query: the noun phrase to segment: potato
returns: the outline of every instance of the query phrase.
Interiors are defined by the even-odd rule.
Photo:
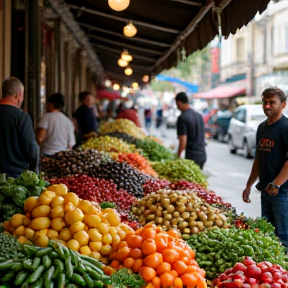
[[[52,208],[53,208],[59,205],[63,205],[64,203],[64,198],[61,196],[56,196],[52,201],[50,205]]]
[[[67,242],[69,240],[73,237],[72,236],[69,229],[67,228],[63,228],[59,233],[59,234],[58,238],[62,240]]]
[[[56,197],[56,193],[51,191],[45,190],[40,194],[40,196],[38,198],[38,204],[41,205],[50,205],[50,204],[55,197]]]
[[[57,218],[52,219],[51,226],[51,228],[59,232],[60,231],[66,226],[66,224],[63,218],[61,217]]]
[[[30,197],[25,200],[24,207],[24,211],[27,212],[31,212],[33,209],[39,205],[37,199],[38,201],[38,197],[36,196],[32,196],[34,197]]]
[[[32,210],[32,216],[33,218],[44,217],[48,216],[51,210],[50,206],[46,205],[42,205],[38,206]]]
[[[47,247],[49,243],[49,238],[45,235],[38,232],[40,231],[37,231],[34,236],[33,240],[34,244],[40,247]]]
[[[25,227],[26,226],[23,225],[19,226],[14,230],[13,235],[17,237],[20,236],[24,236],[25,234]]]
[[[50,226],[51,222],[50,218],[46,217],[39,217],[34,219],[33,219],[30,224],[30,228],[34,230],[40,230],[48,228]],[[55,228],[54,230],[56,230]]]
[[[19,214],[15,214],[11,217],[10,222],[10,226],[14,228],[16,228],[22,225],[26,225],[27,223],[27,219],[29,220],[25,215],[21,214],[17,213]]]
[[[63,196],[67,194],[68,192],[68,187],[64,184],[56,184],[49,186],[47,189],[47,190],[52,191],[56,193],[56,195],[61,196]]]
[[[64,217],[65,213],[63,205],[59,205],[51,209],[50,215],[49,215],[52,219],[60,217]]]

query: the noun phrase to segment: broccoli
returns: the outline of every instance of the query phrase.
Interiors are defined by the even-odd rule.
[[[18,184],[23,186],[26,187],[33,187],[38,185],[39,183],[39,179],[38,175],[35,172],[27,170],[21,174],[17,180]]]
[[[9,220],[14,214],[18,213],[22,213],[22,209],[21,209],[18,207],[13,203],[2,203],[1,206],[1,215],[4,220]]]
[[[6,184],[6,185],[0,187],[0,194],[4,196],[5,198],[7,197],[11,197],[13,193],[13,188],[14,190],[15,185],[13,181],[8,181]]]
[[[25,187],[21,186],[13,186],[12,191],[11,199],[15,202],[15,204],[23,208],[25,200],[26,200],[28,191]]]

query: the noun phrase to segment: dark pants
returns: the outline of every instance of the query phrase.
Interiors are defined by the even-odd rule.
[[[202,170],[203,168],[203,167],[206,161],[206,156],[205,154],[197,153],[193,153],[186,151],[185,158],[186,159],[194,161]]]
[[[267,221],[271,223],[275,228],[275,233],[279,238],[284,246],[288,249],[288,195],[283,192],[279,192],[277,196],[271,196],[265,191],[261,191],[261,207],[262,217],[267,219]]]

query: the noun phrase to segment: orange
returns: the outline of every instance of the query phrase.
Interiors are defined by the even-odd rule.
[[[195,255],[196,256],[194,249],[193,251],[192,248],[188,246],[187,245],[185,250],[189,252],[190,257],[193,259],[195,259]]]
[[[161,254],[157,252],[150,254],[147,256],[145,258],[143,262],[144,265],[148,267],[150,267],[156,269],[157,269],[159,265],[163,262],[163,259],[162,254]]]
[[[156,271],[156,274],[159,275],[163,273],[171,271],[171,264],[166,262],[162,262],[158,267]]]
[[[137,259],[143,258],[142,257],[142,253],[141,249],[137,248],[133,248],[135,249],[131,249],[129,257],[130,257],[136,260]]]
[[[127,243],[130,248],[141,248],[143,240],[141,236],[137,235],[133,235],[129,234],[128,236],[127,234],[125,239]]]
[[[142,247],[142,251],[143,255],[146,255],[151,254],[156,252],[156,245],[154,240],[152,239],[148,239],[144,241],[143,242]]]
[[[167,234],[171,236],[175,239],[179,239],[180,235],[179,234],[176,230],[171,229],[167,231]]]
[[[172,266],[174,270],[179,274],[177,275],[181,275],[185,273],[186,273],[187,269],[187,265],[183,262],[178,260],[179,261],[175,261]]]
[[[122,262],[129,256],[130,252],[130,248],[128,247],[122,247],[124,248],[120,248],[116,253],[116,257],[118,261]]]
[[[171,272],[167,272],[170,273],[174,278],[178,277],[178,273],[174,270],[169,271]]]
[[[176,277],[174,281],[174,283],[173,288],[183,288],[183,283],[181,279],[182,278]]]
[[[123,262],[124,267],[131,269],[133,266],[135,262],[135,259],[134,259],[130,257],[126,258]]]
[[[155,288],[161,288],[161,282],[159,277],[155,277],[152,281],[152,283],[154,287]]]
[[[167,249],[168,243],[167,235],[162,233],[158,233],[160,234],[156,234],[154,240],[155,238],[156,247],[157,249],[158,250],[156,251],[161,253],[166,247]]]
[[[183,285],[189,287],[189,288],[194,286],[198,286],[198,282],[196,277],[192,274],[190,273],[186,273],[184,274],[180,277],[183,283]]]
[[[172,287],[174,282],[174,278],[169,272],[165,272],[160,275],[160,280],[163,288],[165,288]]]
[[[144,266],[143,265],[140,269],[139,273],[144,280],[145,282],[149,282],[153,280],[154,279],[156,275],[156,271],[152,268]],[[173,285],[173,282],[172,283]]]
[[[140,234],[140,236],[144,239],[142,240],[150,239],[154,239],[154,238],[156,234],[156,233],[155,229],[151,228],[144,228]]]
[[[138,273],[143,264],[143,260],[141,259],[137,259],[137,261],[136,259],[132,268],[132,270],[134,273]]]
[[[182,257],[181,260],[183,262],[187,265],[189,265],[191,262],[189,258],[187,257]]]
[[[191,265],[187,266],[186,274],[187,273],[193,273],[191,274],[196,273],[198,272],[198,267],[197,267],[193,265]]]
[[[124,247],[128,247],[128,245],[126,241],[121,241],[118,247],[118,249],[120,249]]]
[[[172,249],[168,249],[170,248],[166,249],[165,249],[162,251],[163,259],[164,262],[167,262],[171,264],[178,260],[179,256],[179,254],[176,250]]]

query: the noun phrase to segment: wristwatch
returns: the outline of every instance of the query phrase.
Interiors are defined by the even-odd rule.
[[[267,193],[273,196],[276,196],[278,193],[279,188],[280,190],[280,185],[276,185],[273,181],[271,182],[267,185],[267,186],[265,190],[267,191]]]

